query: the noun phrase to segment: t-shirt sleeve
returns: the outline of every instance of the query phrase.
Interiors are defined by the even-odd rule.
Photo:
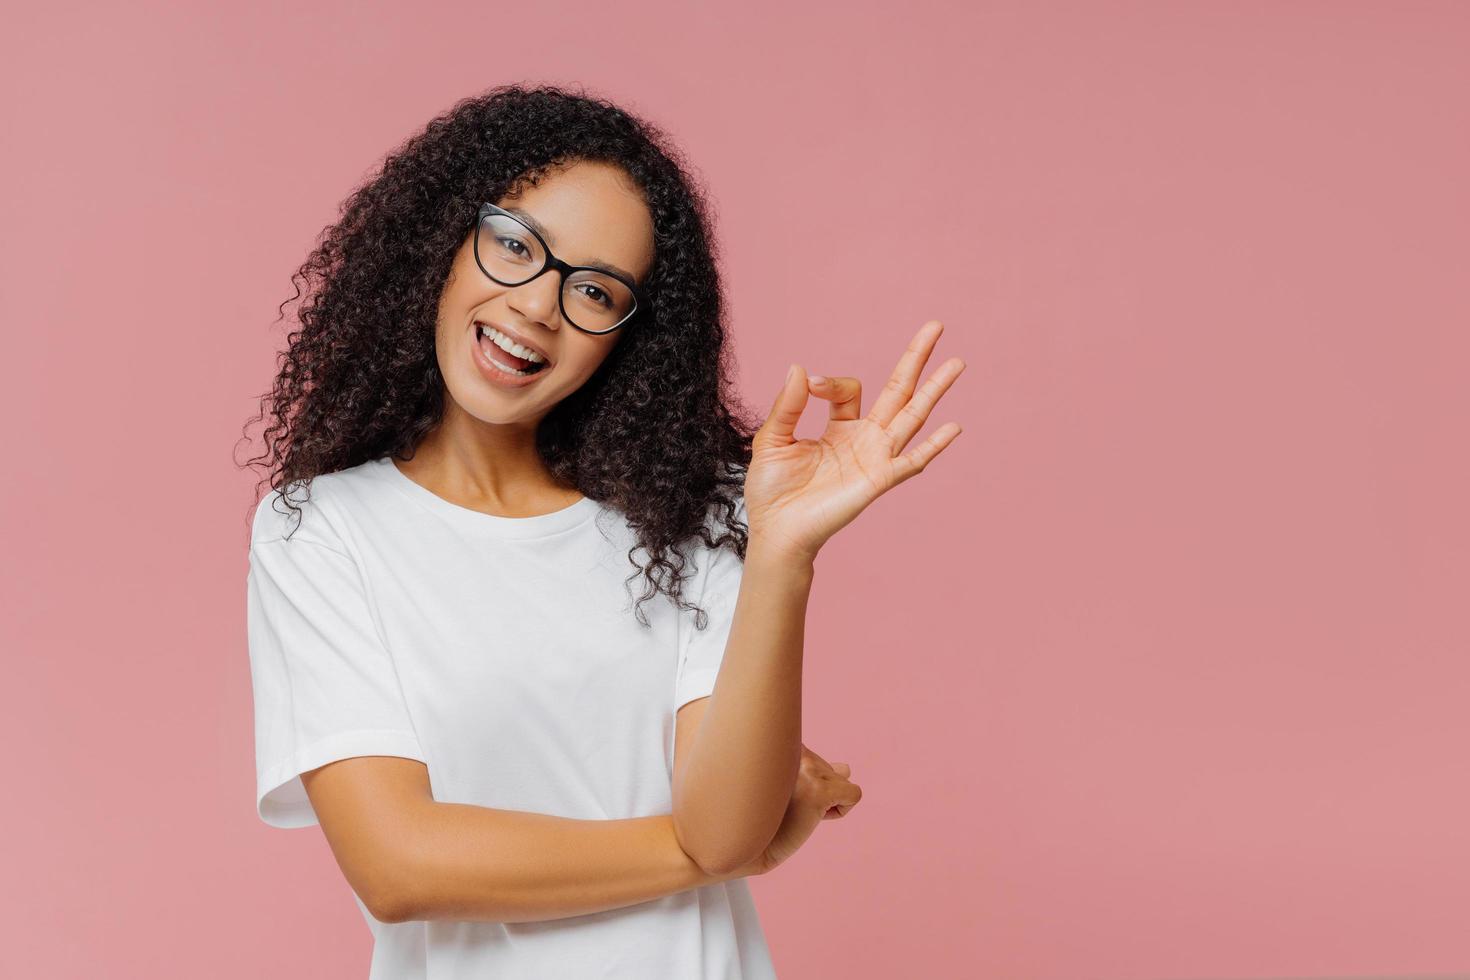
[[[357,562],[334,541],[327,524],[309,509],[301,516],[305,525],[289,538],[273,533],[269,498],[260,505],[250,547],[247,583],[247,632],[254,701],[257,813],[267,825],[285,828],[312,826],[318,822],[299,775],[338,759],[380,754],[425,761],[400,686],[394,661],[378,631]]]
[[[724,654],[740,589],[744,567],[741,560],[730,547],[724,545],[713,551],[701,543],[700,558],[701,565],[696,578],[702,585],[697,602],[707,613],[708,619],[704,630],[695,629],[693,610],[688,611],[684,628],[676,689],[675,712],[687,703],[712,693]],[[744,499],[740,496],[736,513],[742,522],[746,521]]]

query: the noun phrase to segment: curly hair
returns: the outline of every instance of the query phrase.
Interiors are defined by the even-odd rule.
[[[311,478],[391,455],[405,460],[443,417],[446,392],[435,349],[437,306],[457,249],[474,225],[478,205],[534,184],[557,165],[578,161],[613,163],[626,172],[643,195],[653,223],[655,256],[645,287],[651,301],[591,378],[552,409],[537,428],[537,449],[552,474],[587,497],[621,511],[638,540],[626,555],[638,574],[635,553],[645,551],[644,588],[634,615],[646,627],[641,605],[662,591],[681,609],[694,609],[697,629],[705,629],[707,613],[681,596],[687,557],[678,547],[698,536],[708,548],[730,547],[744,561],[749,528],[736,517],[758,422],[740,402],[732,381],[734,358],[724,321],[725,304],[706,200],[668,137],[655,126],[602,99],[554,86],[502,85],[456,103],[383,159],[382,168],[341,203],[339,216],[291,278],[297,292],[277,309],[303,298],[273,385],[246,428],[270,415],[261,455],[248,460],[274,488],[305,487],[309,498]],[[715,512],[725,527],[710,527]]]

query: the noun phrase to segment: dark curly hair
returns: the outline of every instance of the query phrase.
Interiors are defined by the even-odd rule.
[[[297,292],[277,309],[303,298],[272,388],[245,429],[271,415],[262,436],[265,451],[245,464],[267,470],[259,485],[310,488],[310,478],[390,455],[406,460],[443,416],[446,392],[435,349],[437,306],[456,251],[474,225],[478,205],[534,184],[558,164],[580,161],[612,163],[625,170],[643,194],[654,228],[655,259],[644,287],[651,301],[591,378],[554,407],[537,428],[537,448],[552,474],[582,494],[622,512],[639,541],[627,554],[637,576],[636,551],[646,552],[645,586],[634,615],[646,627],[641,604],[662,591],[681,609],[696,609],[696,627],[706,628],[707,613],[681,596],[687,557],[677,546],[698,536],[707,547],[730,547],[744,561],[749,529],[736,514],[759,420],[750,416],[733,388],[734,357],[724,321],[725,305],[707,203],[676,149],[660,129],[605,100],[554,86],[502,85],[456,103],[383,159],[382,169],[352,193],[291,280]],[[713,511],[725,527],[710,526]]]

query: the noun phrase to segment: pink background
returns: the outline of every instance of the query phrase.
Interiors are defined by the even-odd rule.
[[[5,350],[5,787],[0,974],[20,977],[365,977],[370,938],[319,831],[282,833],[256,821],[244,611],[245,546],[255,473],[236,468],[235,443],[273,373],[289,276],[344,197],[390,148],[456,99],[511,80],[583,84],[667,126],[702,172],[718,207],[744,391],[764,414],[788,362],[864,380],[869,405],[909,335],[929,317],[948,324],[934,361],[960,354],[970,366],[923,432],[957,419],[965,432],[925,473],[882,499],[822,552],[808,632],[806,742],[830,760],[851,762],[865,801],[776,874],[752,883],[782,977],[1194,978],[1442,973],[1470,969],[1470,640],[1467,424],[1470,420],[1470,6],[1458,3],[538,4],[28,4],[6,11],[3,247]]]

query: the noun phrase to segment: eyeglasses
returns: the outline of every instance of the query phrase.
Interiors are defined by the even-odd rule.
[[[562,315],[576,329],[589,334],[607,334],[626,324],[638,311],[651,308],[646,293],[627,276],[606,266],[573,266],[554,256],[540,234],[519,217],[491,203],[482,203],[479,208],[474,243],[475,258],[483,273],[497,283],[508,286],[522,285],[553,269],[562,273],[563,281],[559,296]]]

